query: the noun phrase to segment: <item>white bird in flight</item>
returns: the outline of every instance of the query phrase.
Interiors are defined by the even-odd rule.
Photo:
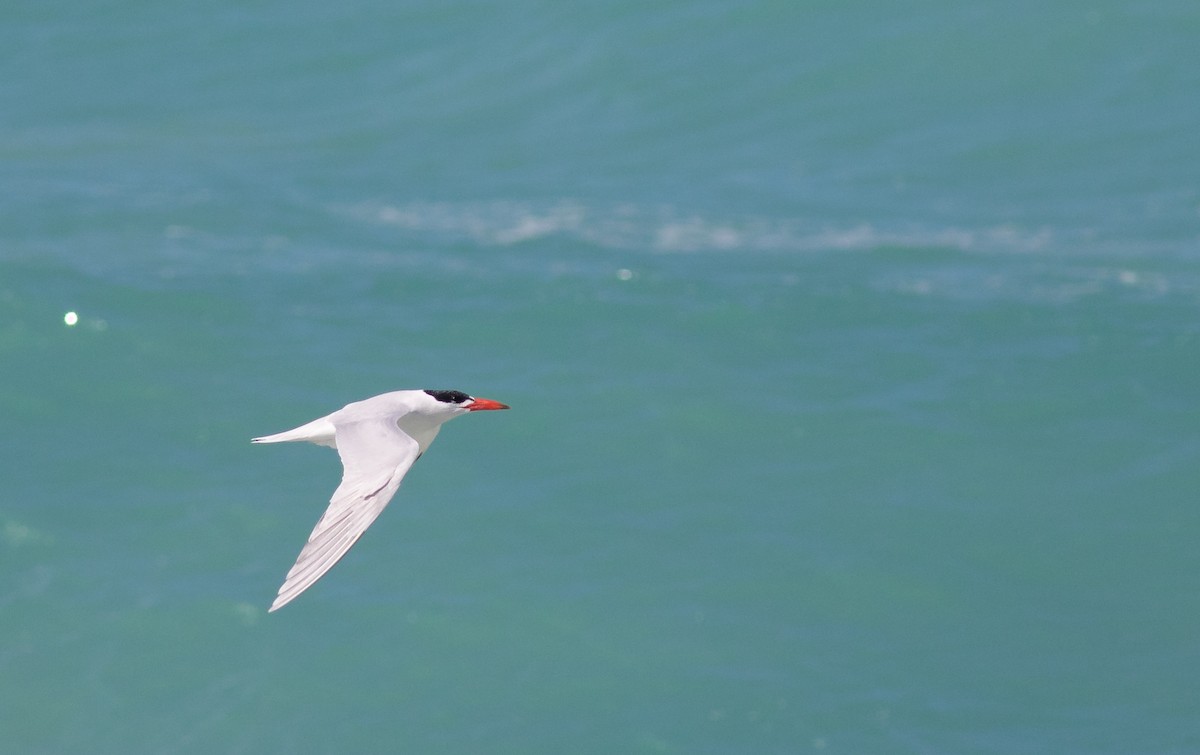
[[[337,563],[386,507],[413,463],[428,449],[445,421],[472,411],[509,409],[508,405],[453,390],[404,390],[384,394],[349,404],[335,412],[288,431],[252,439],[253,443],[304,441],[337,449],[343,465],[343,476],[326,509],[288,573],[269,611],[273,612],[299,596]]]

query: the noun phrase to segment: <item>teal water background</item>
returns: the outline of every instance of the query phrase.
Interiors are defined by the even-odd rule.
[[[16,1],[0,11],[0,752],[402,752],[419,753],[1183,753],[1200,751],[1200,138],[1200,7],[1191,2],[648,3],[106,2],[72,5]],[[251,447],[249,437],[284,430],[376,392],[422,387],[459,389],[512,404],[512,411],[455,420],[408,477],[390,508],[334,571],[284,611],[264,612],[340,476],[336,454],[313,446]]]

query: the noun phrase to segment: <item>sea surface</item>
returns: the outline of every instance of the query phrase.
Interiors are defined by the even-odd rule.
[[[781,753],[1197,753],[1200,748],[1200,8],[1194,0],[1068,2],[490,2],[257,0],[12,2],[0,6],[0,753]],[[456,388],[513,406],[453,421],[412,471],[390,507],[342,562],[302,597],[275,614],[265,611],[341,475],[336,453],[310,445],[251,446],[250,437],[286,430],[364,397],[401,388]]]

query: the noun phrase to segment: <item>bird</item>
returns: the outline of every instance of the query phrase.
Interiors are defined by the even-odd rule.
[[[508,405],[455,390],[400,390],[353,402],[330,414],[284,432],[250,439],[257,444],[304,441],[337,449],[344,469],[341,481],[280,588],[268,613],[282,608],[314,584],[342,558],[389,503],[409,469],[429,447],[446,421],[474,411],[510,409]]]

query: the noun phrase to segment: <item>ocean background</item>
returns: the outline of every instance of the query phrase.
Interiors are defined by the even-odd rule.
[[[109,1],[79,4],[15,0],[0,10],[0,753],[1200,753],[1200,4],[1188,2],[517,2]],[[513,405],[448,424],[379,521],[338,566],[289,607],[265,611],[341,475],[337,456],[325,447],[249,444],[376,393],[405,388],[455,388]]]

